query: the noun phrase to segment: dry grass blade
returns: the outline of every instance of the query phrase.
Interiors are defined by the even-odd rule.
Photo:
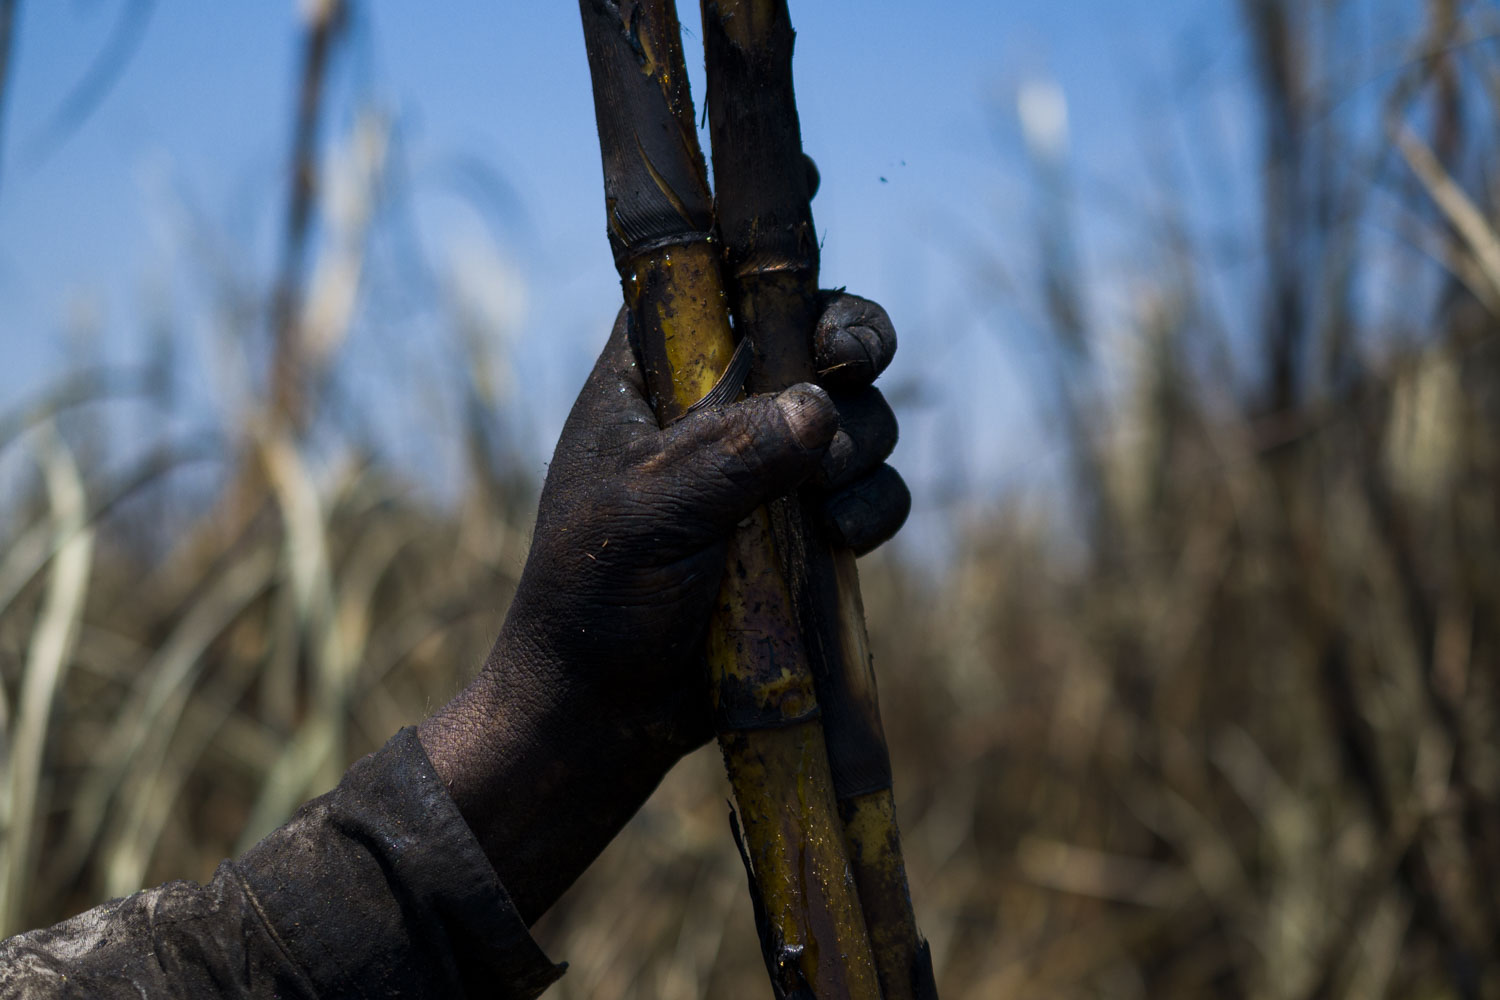
[[[118,797],[125,786],[139,787],[153,760],[158,762],[198,677],[208,666],[207,649],[269,584],[276,565],[275,551],[260,547],[234,563],[219,579],[208,583],[196,595],[152,658],[140,667],[135,686],[120,709],[98,753],[97,765],[74,798],[61,851],[61,872],[76,871],[105,830],[109,804]],[[123,887],[123,892],[141,887],[137,884]]]
[[[364,266],[367,238],[385,169],[390,139],[390,122],[383,114],[366,110],[359,115],[346,148],[333,157],[330,165],[329,194],[325,200],[328,229],[327,245],[315,264],[301,321],[304,378],[313,377],[324,369],[348,334],[356,305]]]
[[[1405,122],[1396,122],[1391,128],[1393,140],[1405,160],[1439,208],[1469,246],[1493,289],[1500,295],[1500,237],[1481,211],[1448,172],[1430,147]]]
[[[164,707],[162,723],[154,727],[119,787],[117,815],[97,850],[103,866],[105,895],[116,898],[146,886],[146,875],[181,790],[215,734],[227,720],[255,676],[256,661],[231,661],[219,674],[213,698],[187,684],[174,692],[170,704]],[[227,625],[232,619],[232,613],[220,619]],[[226,602],[226,610],[235,606],[234,600]]]
[[[41,519],[10,540],[3,559],[0,563],[0,615],[4,614],[28,583],[35,578],[55,555],[58,547],[69,540],[59,535],[54,524],[46,519]]]
[[[128,398],[144,394],[151,380],[150,374],[137,369],[119,369],[108,367],[85,367],[64,376],[59,382],[44,389],[34,398],[0,415],[0,448],[5,448],[28,429],[57,419],[67,410],[120,398]]]
[[[237,852],[247,849],[282,821],[303,798],[318,775],[326,770],[343,735],[343,716],[333,710],[330,694],[340,683],[341,664],[330,663],[325,655],[334,613],[333,574],[326,530],[326,513],[311,475],[289,436],[274,432],[260,441],[261,459],[281,513],[283,529],[282,558],[299,629],[293,634],[304,651],[313,655],[317,672],[312,681],[316,692],[313,708],[269,771],[238,844]]]
[[[344,747],[352,702],[359,689],[359,677],[374,619],[372,608],[378,585],[410,536],[399,529],[377,530],[357,540],[347,561],[335,570],[326,533],[332,513],[319,499],[315,485],[288,438],[267,441],[264,459],[281,508],[286,532],[284,549],[310,673],[311,695],[306,714],[293,737],[271,766],[238,844],[242,851],[280,823],[308,795],[331,786],[345,765]]]
[[[4,615],[32,581],[71,539],[58,533],[44,517],[12,538],[0,562],[0,616]],[[126,476],[98,487],[94,491],[99,498],[90,507],[82,527],[95,527],[106,514],[143,488],[158,484],[176,467],[202,457],[189,448],[175,443],[164,450],[150,454]]]
[[[273,340],[271,402],[273,419],[285,420],[294,428],[301,428],[308,415],[305,331],[302,326],[304,271],[318,191],[320,164],[318,136],[327,100],[329,70],[350,16],[345,0],[318,0],[303,5],[305,29],[290,158],[288,199],[271,316]]]
[[[64,682],[89,589],[89,576],[93,560],[94,534],[87,526],[87,499],[81,476],[68,447],[48,424],[37,431],[36,445],[44,474],[54,531],[60,541],[42,608],[32,633],[13,730],[6,734],[5,836],[3,866],[0,870],[0,935],[23,929],[31,877],[35,869],[38,799],[46,764],[49,730],[55,697]]]
[[[1175,910],[1186,906],[1194,891],[1192,879],[1176,868],[1039,838],[1026,838],[1018,844],[1016,856],[1017,865],[1023,876],[1039,884],[1058,891],[1130,903],[1134,905]]]
[[[155,8],[156,0],[123,0],[117,21],[105,44],[84,75],[73,87],[30,144],[30,155],[33,162],[40,162],[68,140],[93,112],[115,84],[143,41]]]

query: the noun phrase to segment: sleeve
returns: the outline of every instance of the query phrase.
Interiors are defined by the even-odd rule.
[[[540,951],[419,744],[414,729],[406,729],[378,752],[354,764],[337,789],[304,805],[288,824],[268,836],[238,861],[222,863],[208,886],[179,881],[110,902],[50,928],[0,941],[0,999],[159,997],[293,998],[464,997],[532,1000],[564,973]]]

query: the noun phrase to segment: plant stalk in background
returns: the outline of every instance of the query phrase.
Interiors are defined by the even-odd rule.
[[[3,156],[5,101],[9,79],[9,68],[16,15],[19,0],[0,0],[0,156]]]
[[[301,318],[304,276],[311,224],[317,199],[319,168],[319,125],[326,99],[328,67],[350,15],[345,0],[319,0],[307,6],[307,23],[290,164],[290,187],[281,258],[272,301],[272,333],[271,384],[272,418],[300,431],[308,418],[309,400]]]

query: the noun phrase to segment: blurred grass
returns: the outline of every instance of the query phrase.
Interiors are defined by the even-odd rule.
[[[1500,389],[1496,115],[1500,76],[1494,8],[1431,0],[1375,87],[1345,39],[1363,4],[1243,0],[1261,156],[1260,220],[1239,236],[1250,256],[1223,308],[1222,275],[1171,204],[1140,238],[1130,322],[1103,340],[1056,145],[1041,144],[1037,308],[1056,338],[1049,405],[1072,458],[1065,498],[989,500],[962,519],[952,562],[911,566],[884,552],[862,570],[914,895],[945,997],[1500,997]],[[177,476],[194,447],[174,444],[122,471],[81,414],[152,378],[81,370],[35,404],[0,418],[0,460],[23,469],[0,521],[0,912],[6,931],[53,921],[108,896],[172,877],[200,878],[335,780],[346,764],[451,695],[488,650],[523,557],[534,486],[493,443],[500,412],[481,358],[447,391],[467,417],[460,490],[439,503],[363,446],[359,417],[318,399],[353,316],[370,214],[379,210],[387,132],[378,117],[358,117],[338,210],[307,266],[289,261],[260,312],[299,354],[297,398],[317,436],[282,418],[271,391],[219,445],[229,471],[215,490],[187,490]],[[707,749],[686,761],[537,931],[549,952],[572,963],[556,997],[760,997],[766,992],[717,758]],[[470,352],[495,339],[478,314],[459,312],[456,337]],[[1338,103],[1357,84],[1366,100]]]

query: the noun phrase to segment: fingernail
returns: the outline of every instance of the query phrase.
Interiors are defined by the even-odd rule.
[[[827,393],[819,387],[810,383],[802,383],[785,390],[776,398],[776,404],[781,410],[798,444],[805,449],[813,450],[827,446],[838,429],[837,411]]]

